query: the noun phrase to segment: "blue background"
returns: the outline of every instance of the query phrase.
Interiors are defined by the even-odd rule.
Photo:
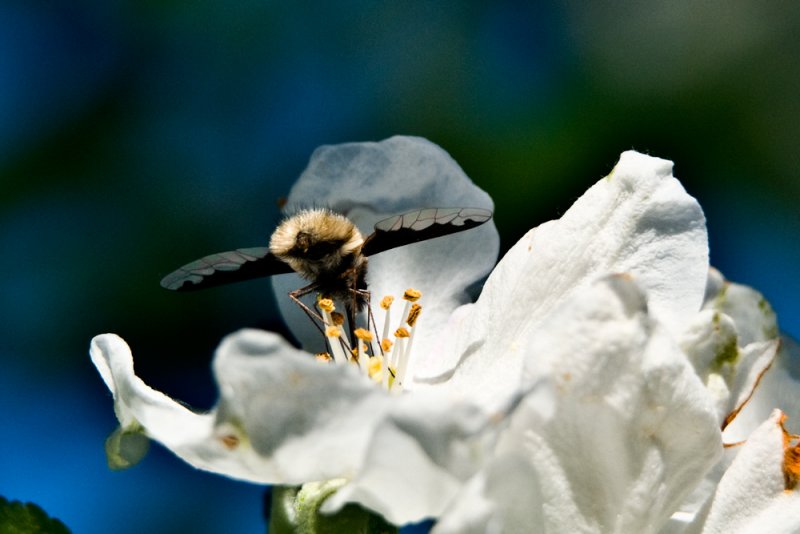
[[[632,148],[676,161],[675,173],[707,211],[712,260],[729,278],[761,289],[772,303],[786,332],[800,334],[798,297],[800,165],[800,44],[795,30],[800,19],[800,4],[756,5],[749,2],[645,2],[611,7],[549,2],[337,2],[196,2],[91,0],[71,2],[3,2],[0,11],[0,495],[36,502],[77,532],[259,532],[262,488],[196,472],[157,446],[139,467],[117,474],[106,469],[102,442],[115,425],[111,401],[86,353],[92,335],[110,330],[121,335],[133,346],[138,373],[153,386],[198,407],[211,407],[216,395],[208,364],[223,335],[246,325],[283,331],[267,281],[180,296],[160,289],[159,279],[178,265],[213,251],[264,244],[279,217],[277,206],[317,145],[409,134],[424,136],[445,148],[496,201],[496,221],[506,249],[531,226],[559,216],[585,188],[611,170],[620,152]]]

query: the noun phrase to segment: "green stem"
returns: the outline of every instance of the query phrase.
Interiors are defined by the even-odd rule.
[[[398,528],[388,523],[380,516],[358,505],[349,504],[334,514],[321,514],[320,508],[326,499],[344,485],[344,479],[336,479],[331,481],[306,483],[301,487],[287,487],[275,486],[272,490],[272,501],[269,530],[269,534],[338,534],[342,533],[365,534],[397,534]]]

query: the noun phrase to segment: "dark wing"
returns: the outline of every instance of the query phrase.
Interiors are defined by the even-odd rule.
[[[380,221],[375,226],[375,231],[366,239],[361,252],[368,256],[394,248],[459,232],[473,228],[485,223],[492,218],[492,212],[481,208],[426,208],[391,217]]]
[[[161,280],[161,286],[167,289],[183,291],[200,289],[267,276],[292,272],[289,266],[271,254],[268,247],[254,247],[213,254],[192,262],[181,267]]]

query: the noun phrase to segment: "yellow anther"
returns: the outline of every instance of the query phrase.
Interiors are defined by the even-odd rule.
[[[393,347],[393,342],[387,338],[384,338],[381,342],[381,347],[385,353],[391,351],[392,345]]]
[[[335,308],[333,300],[329,298],[320,298],[317,302],[318,307],[322,310],[328,312],[333,312]]]
[[[394,297],[390,295],[387,295],[380,301],[380,305],[382,309],[387,310],[392,304],[394,300]]]
[[[372,342],[373,336],[371,332],[363,328],[356,328],[353,333],[358,339],[367,342]]]
[[[412,288],[408,288],[403,295],[403,299],[411,302],[415,302],[421,298],[422,294],[421,292]]]
[[[315,354],[315,358],[317,361],[328,362],[332,360],[333,359],[331,355],[329,353],[325,352],[322,352]]]
[[[335,326],[342,326],[344,323],[345,319],[343,314],[333,311],[335,312],[331,312],[331,317],[332,321]]]
[[[334,326],[328,326],[325,330],[325,335],[330,338],[335,338],[340,337],[341,333],[340,329]]]
[[[398,338],[406,338],[410,337],[410,333],[409,332],[406,328],[402,327],[401,327],[396,330],[394,335]]]
[[[421,312],[422,307],[419,304],[415,303],[411,307],[411,308],[406,321],[409,326],[412,327],[414,326]]]

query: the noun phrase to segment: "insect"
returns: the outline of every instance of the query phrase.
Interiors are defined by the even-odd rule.
[[[179,291],[195,290],[267,276],[295,272],[311,283],[288,294],[312,319],[320,317],[299,300],[313,291],[345,303],[351,327],[354,323],[354,315],[364,307],[369,298],[366,281],[368,256],[406,245],[471,229],[489,221],[493,215],[491,211],[478,208],[426,208],[394,216],[380,221],[375,225],[373,233],[364,238],[355,225],[343,215],[328,209],[313,209],[303,210],[285,220],[276,228],[267,247],[245,248],[209,255],[181,267],[161,280],[161,286],[167,289]]]

